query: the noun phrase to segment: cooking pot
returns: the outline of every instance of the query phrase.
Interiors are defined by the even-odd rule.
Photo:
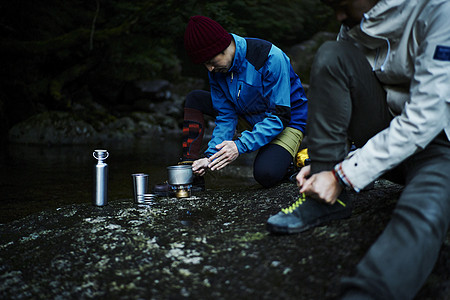
[[[171,166],[167,167],[168,173],[168,183],[171,185],[184,185],[191,184],[193,181],[193,177],[192,166],[188,165],[177,165],[175,166]]]

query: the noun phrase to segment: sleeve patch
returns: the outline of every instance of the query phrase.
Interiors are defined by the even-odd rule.
[[[438,45],[436,48],[433,58],[433,59],[437,60],[446,61],[450,61],[450,47]]]

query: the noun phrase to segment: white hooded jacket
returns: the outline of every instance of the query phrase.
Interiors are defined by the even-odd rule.
[[[352,40],[362,49],[387,93],[387,100],[391,113],[395,116],[388,128],[380,132],[368,141],[362,148],[355,151],[336,167],[344,181],[358,191],[390,169],[396,166],[413,154],[425,148],[444,129],[449,140],[450,134],[450,0],[380,0],[364,17],[359,26],[349,29],[342,26],[339,39]]]

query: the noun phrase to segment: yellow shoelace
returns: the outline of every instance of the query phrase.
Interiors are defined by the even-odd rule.
[[[298,199],[298,200],[291,204],[291,206],[287,208],[282,209],[281,211],[286,214],[292,213],[293,211],[306,201],[306,199],[304,193],[302,193]]]
[[[304,193],[302,193],[299,198],[298,200],[291,204],[291,206],[287,208],[282,209],[281,211],[286,214],[292,213],[292,212],[306,201],[306,198]],[[344,207],[346,207],[346,204],[340,200],[338,199],[335,201]]]

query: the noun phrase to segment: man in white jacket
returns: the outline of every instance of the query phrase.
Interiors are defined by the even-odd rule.
[[[309,108],[307,125],[308,145],[311,165],[303,168],[297,177],[300,193],[308,195],[266,221],[268,230],[275,233],[291,233],[300,232],[330,219],[344,206],[345,188],[350,188],[358,192],[380,176],[405,185],[390,221],[385,230],[358,265],[354,276],[343,280],[344,299],[412,299],[432,270],[447,232],[450,218],[450,0],[323,0],[334,9],[338,20],[343,23],[337,41],[325,43],[317,53],[312,68],[309,95]],[[349,154],[351,142],[359,149]]]

